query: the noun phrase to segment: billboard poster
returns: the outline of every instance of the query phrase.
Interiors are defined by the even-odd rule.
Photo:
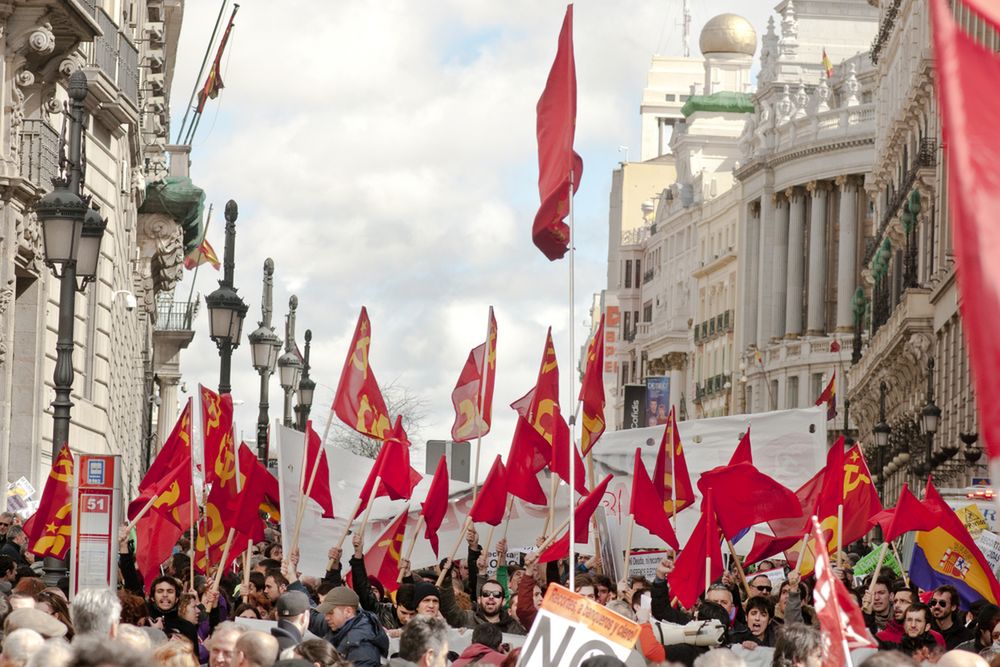
[[[647,405],[645,425],[651,427],[666,424],[670,406],[670,378],[666,376],[652,376],[646,378],[646,397]]]
[[[624,390],[624,412],[623,429],[641,428],[646,427],[646,385],[625,385]]]

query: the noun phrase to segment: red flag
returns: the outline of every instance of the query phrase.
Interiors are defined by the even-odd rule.
[[[706,580],[713,581],[722,576],[723,568],[720,538],[712,500],[712,494],[710,490],[702,502],[702,514],[689,539],[677,558],[672,572],[668,575],[669,589],[683,607],[690,608],[696,603],[699,597],[706,589]]]
[[[695,495],[688,471],[676,422],[675,411],[672,406],[664,431],[654,468],[653,483],[662,499],[665,511],[671,516],[694,503]]]
[[[599,325],[588,346],[585,371],[578,400],[582,402],[582,423],[581,448],[584,456],[590,451],[605,430],[606,426],[604,411],[605,406],[604,371],[604,328],[605,318],[602,313]]]
[[[790,517],[798,513],[798,500],[793,492],[747,463],[718,467],[701,475],[697,486],[705,497],[711,489],[715,504],[715,511],[719,525],[727,538],[732,539],[742,530],[755,524],[775,519]]]
[[[576,118],[576,81],[572,31],[572,3],[567,8],[559,38],[557,53],[544,90],[537,104],[537,135],[539,162],[539,191],[541,202],[532,229],[534,243],[548,259],[555,260],[563,257],[569,246],[570,229],[563,219],[570,213],[570,186],[574,193],[578,190],[583,168],[582,160],[573,149]]]
[[[609,474],[588,494],[581,500],[574,510],[573,517],[575,543],[587,543],[589,539],[590,520],[603,498],[613,475]],[[567,527],[566,533],[559,539],[554,542],[544,551],[539,555],[539,562],[544,563],[568,557],[569,551],[569,531]]]
[[[364,559],[367,574],[377,578],[385,587],[386,592],[390,593],[398,589],[399,562],[408,518],[409,504],[401,513],[386,529],[367,552]]]
[[[361,493],[361,503],[354,518],[360,516],[367,506],[376,477],[380,479],[379,487],[374,497],[386,496],[393,500],[410,499],[414,488],[423,477],[410,464],[409,448],[410,444],[402,425],[402,417],[398,416],[395,424],[383,443]]]
[[[817,555],[815,568],[816,576],[816,584],[814,592],[814,604],[821,628],[824,642],[824,667],[842,667],[851,649],[860,648],[877,648],[877,644],[867,629],[862,613],[855,600],[834,573],[822,529],[818,520],[814,516],[812,537],[815,541]]]
[[[556,421],[554,417],[555,406],[559,406],[559,370],[550,327],[547,336],[536,384],[526,395],[510,405],[523,417],[551,444],[556,435]]]
[[[234,7],[230,20],[224,33],[214,60],[205,83],[199,92],[198,97],[198,103],[196,109],[196,113],[202,113],[207,99],[215,99],[224,86],[221,76],[221,60],[234,24],[235,15],[239,8],[238,3]]]
[[[334,518],[334,513],[328,461],[326,452],[322,446],[319,435],[312,428],[311,419],[306,424],[307,437],[304,466],[302,472],[302,484],[301,491],[309,490],[309,497],[317,503],[323,510],[323,518]],[[311,489],[309,489],[309,481],[315,467],[315,473]]]
[[[202,432],[204,445],[205,483],[212,484],[220,482],[224,484],[233,478],[236,472],[236,452],[232,438],[233,415],[232,397],[228,394],[220,395],[210,389],[199,384],[198,400],[202,423]]]
[[[192,505],[194,501],[192,494],[192,467],[189,453],[156,484],[146,489],[136,502],[142,502],[143,507],[150,498],[155,498],[153,506],[136,524],[136,566],[147,585],[157,576],[160,566],[171,554],[174,546],[181,535],[189,530],[192,524]]]
[[[801,550],[802,535],[806,533],[817,504],[824,480],[825,468],[818,472],[795,492],[798,503],[799,513],[793,517],[772,520],[767,523],[775,537],[767,540],[765,545],[764,539],[768,537],[758,533],[745,563],[749,564],[783,551],[788,562],[794,566],[798,561]],[[778,549],[769,553],[763,553],[773,547]]]
[[[507,460],[507,492],[531,504],[546,505],[548,500],[538,480],[537,474],[548,464],[548,458],[541,452],[550,447],[541,435],[523,417],[517,415],[514,434]]]
[[[462,442],[487,435],[490,429],[492,414],[492,402],[495,380],[495,370],[497,327],[491,306],[489,313],[487,341],[471,350],[452,394],[452,400],[456,413],[455,421],[452,427],[452,439],[457,442]]]
[[[780,553],[789,551],[801,543],[802,535],[795,535],[783,537],[778,537],[757,532],[754,537],[754,541],[749,552],[743,561],[744,566],[756,563]]]
[[[190,462],[191,458],[190,442],[191,438],[192,399],[189,398],[172,430],[138,487],[140,494],[154,486],[166,475],[184,459]],[[131,520],[141,510],[150,496],[147,495],[144,501],[141,497],[130,503],[127,513]]]
[[[729,462],[730,466],[740,463],[746,463],[753,464],[752,453],[750,438],[750,427],[748,426],[731,458]]]
[[[235,524],[241,532],[253,536],[255,542],[263,539],[263,523],[260,517],[260,512],[270,513],[273,507],[277,507],[279,502],[279,492],[277,480],[261,463],[245,443],[241,443],[239,450],[240,473],[243,480],[242,490],[233,501],[234,506],[229,509],[235,514]]]
[[[438,556],[439,542],[437,533],[447,512],[449,492],[449,478],[446,459],[443,455],[439,460],[437,466],[421,510],[424,519],[425,529],[425,537],[429,542],[436,556]]]
[[[629,512],[637,524],[645,528],[675,549],[679,548],[677,538],[670,524],[669,516],[664,510],[663,505],[652,482],[649,478],[642,461],[641,448],[636,448]]]
[[[1000,56],[965,33],[955,22],[949,2],[934,0],[931,4],[934,44],[944,145],[947,149],[949,202],[953,223],[953,239],[958,270],[959,301],[975,387],[976,403],[980,416],[980,432],[990,460],[1000,459],[1000,376],[995,372],[1000,366],[1000,343],[995,335],[993,315],[1000,310],[1000,266],[992,259],[1000,248],[1000,239],[993,214],[1000,206],[1000,143],[996,134],[1000,123],[1000,93],[995,84],[1000,78]],[[989,26],[1000,30],[1000,13],[992,3],[975,0],[964,1]]]
[[[345,361],[335,397],[332,409],[343,422],[361,434],[381,440],[390,428],[391,424],[382,394],[369,361],[369,351],[371,340],[371,327],[366,309],[362,307],[348,355]]]
[[[818,406],[825,403],[827,406],[827,421],[835,419],[837,415],[836,402],[836,371],[834,371],[828,384],[816,401],[815,405]]]
[[[904,482],[895,507],[881,511],[876,519],[883,531],[883,539],[889,543],[907,532],[914,531],[928,531],[937,526],[940,520],[937,512],[929,508],[919,501],[908,489],[908,485]]]
[[[72,496],[74,465],[73,456],[68,444],[64,444],[57,455],[46,481],[38,509],[22,526],[28,539],[29,550],[38,557],[52,556],[58,559],[64,559],[71,539],[72,517]]]
[[[571,436],[569,428],[562,416],[558,405],[554,405],[554,417],[556,432],[556,437],[551,448],[551,458],[550,469],[569,485],[570,480],[569,469],[570,449],[572,449],[574,461],[574,489],[582,496],[587,495],[586,476],[586,469],[576,444],[571,442]]]
[[[499,525],[503,520],[506,514],[507,494],[506,472],[500,456],[498,454],[471,508],[469,516],[475,523],[486,523],[493,526]]]

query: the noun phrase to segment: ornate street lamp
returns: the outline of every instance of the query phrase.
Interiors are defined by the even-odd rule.
[[[879,472],[879,488],[880,496],[884,492],[885,482],[885,455],[888,450],[890,437],[892,430],[891,426],[886,422],[885,407],[885,401],[887,390],[887,385],[883,380],[879,386],[880,395],[879,400],[879,422],[873,427],[873,433],[875,444],[877,448],[877,464]]]
[[[299,427],[304,433],[309,416],[316,384],[309,376],[310,366],[310,351],[312,336],[311,330],[307,329],[304,334],[305,340],[305,346],[303,366],[301,378],[298,387],[298,395],[299,403],[295,410]]]
[[[850,432],[849,423],[850,399],[845,399],[844,404],[844,413],[843,430],[845,445],[848,446],[852,446],[855,442]]]
[[[209,313],[210,336],[220,351],[220,371],[219,394],[231,394],[231,363],[232,351],[239,346],[243,322],[249,307],[238,295],[233,283],[235,244],[235,222],[238,216],[238,208],[235,200],[228,200],[225,209],[226,226],[225,230],[224,279],[218,282],[220,287],[206,297],[206,302]]]
[[[79,290],[83,291],[90,282],[94,282],[97,278],[98,266],[100,258],[100,244],[107,226],[107,220],[102,217],[96,207],[90,207],[84,217],[76,266],[76,277],[79,282]]]
[[[273,310],[272,299],[274,264],[272,258],[267,258],[264,263],[263,271],[262,308],[262,318],[257,329],[248,336],[251,347],[252,364],[259,374],[261,378],[259,412],[257,427],[257,439],[258,457],[266,466],[268,454],[268,415],[269,407],[268,398],[269,380],[275,369],[281,346],[281,339],[277,336],[271,323]]]
[[[292,416],[292,397],[298,385],[303,363],[295,352],[294,333],[295,317],[298,301],[294,295],[289,298],[289,313],[286,317],[285,346],[285,353],[278,359],[277,363],[279,374],[279,382],[285,393],[283,421],[286,426],[293,429],[295,425]]]
[[[926,398],[927,402],[921,412],[922,427],[926,435],[926,473],[929,475],[933,468],[932,460],[933,456],[933,442],[934,436],[938,428],[939,421],[941,414],[941,409],[934,403],[933,394],[933,374],[935,363],[933,357],[929,357],[927,364],[927,387]]]

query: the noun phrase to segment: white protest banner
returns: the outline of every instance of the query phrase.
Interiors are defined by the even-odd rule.
[[[996,534],[986,530],[984,530],[975,538],[975,542],[989,563],[992,571],[1000,578],[1000,538]]]
[[[642,576],[648,580],[652,580],[655,576],[656,569],[663,557],[671,551],[665,550],[647,550],[637,551],[633,550],[629,562],[629,576]]]
[[[623,661],[629,657],[640,632],[640,625],[607,609],[596,601],[588,599],[561,586],[554,584],[549,587],[532,628],[525,640],[517,665],[521,667],[577,667],[587,658],[597,655],[613,656]]]

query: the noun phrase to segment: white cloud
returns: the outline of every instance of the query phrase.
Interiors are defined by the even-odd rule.
[[[220,212],[229,197],[239,201],[236,285],[250,306],[245,332],[259,319],[261,266],[266,256],[276,263],[275,323],[280,333],[289,293],[299,295],[298,339],[306,328],[314,330],[313,377],[318,381],[315,410],[323,410],[332,397],[360,305],[367,304],[373,325],[372,364],[383,384],[395,379],[428,399],[433,417],[423,437],[446,437],[452,418],[450,391],[469,349],[482,340],[487,307],[494,304],[499,324],[496,426],[484,446],[484,458],[506,450],[514,422],[506,405],[533,384],[547,326],[552,325],[564,378],[563,403],[569,406],[568,375],[576,360],[567,347],[567,262],[550,263],[531,245],[530,226],[537,206],[534,109],[554,54],[564,3],[556,2],[454,0],[434,3],[288,0],[282,3],[243,2],[224,70],[225,91],[209,104],[192,152],[192,176]],[[609,183],[619,144],[638,146],[638,103],[652,53],[680,54],[680,3],[583,1],[575,6],[575,47],[579,84],[578,148],[586,164],[577,210],[576,348],[583,344],[589,295],[603,287]],[[219,4],[189,1],[186,5],[173,93],[173,118],[180,120]],[[233,393],[246,402],[238,408],[239,427],[248,439],[255,433],[259,382],[245,340],[233,358]],[[218,359],[202,314],[196,340],[182,358],[188,383],[217,384]],[[708,17],[734,8],[718,0],[694,3],[693,51],[697,52],[697,32]],[[738,7],[762,32],[769,5],[753,0]],[[221,215],[216,215],[209,236],[220,253],[223,248]],[[274,378],[271,388],[271,418],[281,415],[281,392]],[[201,271],[198,289],[211,292],[216,276],[210,269]],[[186,297],[189,281],[177,293]]]

